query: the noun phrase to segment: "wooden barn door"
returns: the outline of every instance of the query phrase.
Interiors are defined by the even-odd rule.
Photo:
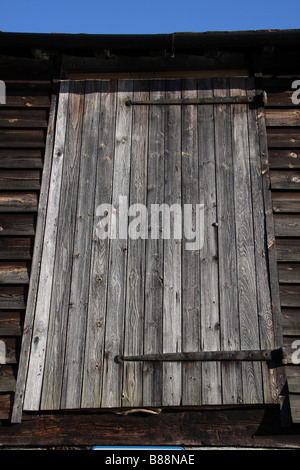
[[[260,352],[267,349],[269,353],[281,346],[276,277],[272,263],[274,242],[268,192],[264,119],[250,79],[227,79],[67,81],[61,83],[57,106],[52,114],[53,132],[49,132],[35,249],[14,412],[16,418],[21,410],[49,410],[56,409],[189,406],[232,404],[277,403],[280,390],[276,377],[278,369],[270,366]],[[161,219],[157,227],[150,218],[165,203],[167,222],[170,214],[171,236]],[[199,361],[180,353],[215,352],[205,355]],[[192,207],[193,225],[189,225],[184,213],[185,207]],[[241,353],[244,359],[226,360],[229,351]],[[104,221],[111,230],[105,239],[102,230]],[[181,214],[181,237],[177,220]],[[134,360],[129,360],[132,355],[145,357]],[[199,227],[202,235],[196,239]],[[174,356],[155,356],[169,353]]]

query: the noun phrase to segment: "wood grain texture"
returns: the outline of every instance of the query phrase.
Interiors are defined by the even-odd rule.
[[[217,203],[218,211],[218,236],[220,307],[220,322],[221,350],[240,350],[239,319],[237,282],[237,259],[236,248],[235,215],[232,209],[234,205],[234,194],[232,190],[234,178],[234,170],[232,157],[231,120],[230,105],[219,105],[214,108],[215,132],[216,158]],[[224,364],[222,366],[222,397],[223,403],[238,403],[242,401],[242,377],[241,364]],[[214,96],[226,96],[229,88],[229,81],[225,79],[214,80]],[[229,250],[229,246],[234,248]]]
[[[126,295],[127,261],[127,251],[128,247],[127,230],[127,224],[121,228],[124,233],[119,233],[118,238],[111,240],[109,264],[108,297],[107,309],[108,313],[106,321],[104,362],[103,371],[103,378],[102,407],[121,406],[121,401],[123,368],[114,362],[114,357],[123,352],[124,344],[124,323]],[[125,104],[126,99],[132,99],[133,85],[132,81],[119,80],[118,87],[116,117],[115,144],[114,167],[112,194],[112,204],[119,218],[123,209],[119,206],[119,195],[128,198],[129,194],[130,180],[131,148],[132,109]],[[128,220],[125,213],[125,221]]]
[[[155,239],[152,236],[153,227],[151,225],[149,235],[146,241],[145,278],[145,308],[144,331],[144,354],[157,353],[162,351],[162,314],[164,279],[163,280],[164,252],[163,241],[161,237]],[[149,214],[152,204],[161,204],[164,199],[164,163],[165,141],[165,108],[157,105],[149,107],[149,146],[147,168],[147,209]],[[158,363],[149,363],[145,362],[143,373],[143,406],[160,406],[162,401],[162,364]],[[161,99],[165,97],[165,90],[166,86],[164,80],[150,81],[150,99]]]
[[[61,93],[58,106],[52,168],[49,178],[48,210],[43,215],[45,226],[39,286],[33,306],[32,345],[24,410],[126,408],[277,403],[276,376],[260,363],[180,362],[116,362],[116,355],[229,350],[245,350],[274,347],[279,324],[273,325],[269,279],[269,255],[276,252],[271,238],[268,249],[265,240],[272,235],[266,221],[262,162],[257,157],[262,151],[258,130],[265,136],[264,122],[256,110],[245,104],[125,106],[127,99],[184,98],[255,93],[253,83],[244,79],[190,79],[180,80],[96,80],[68,82],[71,93]],[[203,246],[186,247],[194,241],[186,228],[185,204],[192,204],[195,230],[197,205],[204,204],[202,234]],[[297,274],[297,267],[286,262],[279,273],[286,288],[285,299],[290,307],[297,283],[291,286],[291,271]],[[0,284],[0,300],[7,311],[23,307],[26,291],[17,290],[11,300]],[[10,255],[7,234],[18,233],[11,213],[3,214],[3,258]],[[100,235],[104,217],[112,222],[116,218],[116,235],[104,238]],[[158,215],[164,203],[170,212],[170,234],[164,217],[152,221],[154,203]],[[135,204],[141,204],[149,210],[141,228]],[[5,265],[12,273],[12,282],[27,282],[28,278],[20,279],[14,272],[15,263]],[[284,195],[282,201],[277,217],[291,216],[284,208]],[[180,209],[180,236],[173,231],[178,230],[175,203]],[[29,225],[20,235],[28,235]]]
[[[41,265],[40,269],[39,284],[35,309],[35,321],[32,334],[33,342],[30,357],[24,402],[25,409],[38,409],[40,402],[40,396],[42,385],[45,353],[47,341],[47,333],[48,327],[52,284],[54,264],[54,256],[57,231],[57,222],[59,210],[59,203],[63,164],[65,139],[65,128],[68,111],[67,113],[69,98],[69,84],[65,83],[61,85],[61,91],[57,114],[55,142],[53,153],[53,157],[49,187],[48,204],[47,216],[44,230],[43,243],[43,255],[40,261]]]
[[[205,351],[215,351],[220,349],[220,328],[219,295],[218,256],[217,198],[216,187],[216,161],[214,111],[214,106],[198,106],[198,113],[199,171],[200,204],[204,204],[204,222],[203,247],[200,252],[201,318],[201,349]],[[202,405],[222,403],[221,364],[212,362],[202,363]],[[212,80],[198,80],[198,97],[210,96],[214,94]]]
[[[184,243],[190,243],[190,241],[183,240],[182,249],[182,348],[183,352],[198,351],[201,346],[201,295],[200,272],[200,250],[187,250]],[[191,204],[193,208],[193,215],[196,216],[196,209],[195,204],[200,202],[200,184],[199,180],[200,172],[199,168],[200,164],[202,145],[198,150],[198,142],[200,131],[198,128],[197,106],[192,105],[182,106],[182,141],[181,162],[182,184],[182,208],[184,204]],[[182,404],[194,403],[200,405],[202,401],[202,384],[201,363],[195,363],[191,362],[182,364]],[[183,81],[182,98],[197,98],[197,79]],[[194,218],[194,232],[196,227]]]
[[[163,352],[180,352],[182,339],[181,326],[181,240],[174,237],[174,232],[176,224],[176,217],[174,212],[170,210],[170,226],[173,233],[169,239],[164,239],[164,272],[163,279],[164,285],[163,308],[163,324],[162,328],[163,342]],[[173,204],[181,204],[181,106],[167,106],[165,118],[165,148],[164,161],[165,165],[164,188],[164,203],[168,205],[171,210]],[[181,400],[181,363],[173,363],[167,364],[163,363],[163,391],[162,404],[167,406],[172,405],[179,405]],[[181,98],[181,84],[180,80],[171,80],[168,85],[168,89],[166,92],[166,98],[172,99]]]

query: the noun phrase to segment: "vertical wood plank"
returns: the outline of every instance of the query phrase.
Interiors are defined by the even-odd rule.
[[[86,81],[85,96],[82,130],[82,138],[80,158],[80,175],[78,187],[76,219],[71,280],[68,321],[66,335],[66,346],[61,403],[61,408],[79,408],[81,401],[82,380],[84,356],[87,311],[92,240],[96,166],[97,161],[100,97],[99,82]]]
[[[161,236],[156,239],[152,237],[152,231],[150,226],[148,239],[146,241],[145,308],[144,331],[144,354],[158,353],[162,351],[162,316],[163,294],[163,265],[164,261],[163,248],[163,241]],[[147,179],[147,210],[151,217],[151,208],[152,204],[162,204],[164,197],[164,163],[165,131],[164,127],[165,117],[165,106],[152,105],[149,110],[149,135],[148,156]],[[162,364],[158,362],[145,362],[143,372],[143,406],[161,406],[162,402]],[[150,80],[150,99],[161,99],[165,98],[165,80]]]
[[[124,351],[124,355],[143,354],[144,297],[145,289],[145,238],[148,234],[148,217],[143,220],[143,214],[133,211],[129,218],[129,228],[128,253],[126,307]],[[135,204],[142,204],[146,208],[147,182],[148,124],[149,106],[138,106],[133,109],[132,138],[131,166],[130,197],[129,203],[131,208]],[[122,401],[123,406],[143,406],[143,364],[139,362],[126,362],[124,366],[123,388]],[[134,81],[134,100],[149,99],[149,93],[146,89],[150,82],[140,81]],[[136,223],[137,217],[141,220],[137,227],[133,226],[133,233],[129,233],[131,225]],[[135,232],[139,231],[140,235]]]
[[[55,138],[55,143],[53,151],[51,175],[47,208],[47,215],[44,234],[43,251],[41,262],[39,282],[39,287],[37,296],[35,312],[35,320],[33,329],[31,351],[25,392],[24,405],[24,409],[31,410],[39,410],[40,398],[42,385],[45,353],[46,347],[52,284],[54,261],[54,255],[56,240],[58,214],[64,155],[64,151],[66,132],[66,122],[68,113],[69,87],[68,81],[61,84],[58,108]]]
[[[240,350],[239,319],[237,287],[236,247],[235,224],[233,208],[234,207],[233,186],[234,171],[232,157],[231,124],[230,105],[214,105],[215,132],[216,166],[218,221],[219,276],[220,325],[221,329],[221,350]],[[242,388],[241,363],[224,363],[222,365],[222,399],[224,404],[240,403],[242,399]],[[227,79],[214,79],[214,96],[229,96],[229,83]]]
[[[117,81],[102,81],[98,147],[98,155],[96,173],[96,179],[94,213],[94,219],[91,268],[90,278],[85,355],[85,359],[83,375],[83,386],[81,408],[96,408],[101,406],[104,348],[104,338],[106,318],[107,292],[109,265],[109,251],[110,241],[109,237],[102,239],[97,236],[97,226],[99,219],[97,209],[101,204],[110,204],[112,197],[112,184],[114,160],[114,138],[116,111],[116,101]]]
[[[182,249],[182,350],[186,352],[199,351],[201,346],[200,333],[201,326],[200,273],[200,250],[187,250],[185,244],[190,242],[183,238]],[[197,124],[197,106],[193,105],[182,106],[182,144],[181,161],[182,183],[182,206],[184,209],[184,204],[192,204],[195,215],[196,204],[200,204],[199,177],[198,133]],[[201,363],[197,362],[185,362],[182,367],[182,405],[201,405]],[[188,79],[183,81],[182,92],[182,98],[197,98],[197,79]]]
[[[275,348],[283,346],[283,337],[281,315],[281,308],[277,266],[277,260],[274,227],[273,212],[272,197],[271,193],[268,152],[268,146],[266,130],[266,126],[263,106],[257,110],[260,117],[258,121],[258,130],[260,150],[262,177],[262,188],[264,204],[266,235],[266,242],[268,254],[268,267],[270,288],[272,303],[272,311],[274,331],[274,340]],[[281,411],[281,422],[283,426],[291,426],[291,414],[285,366],[277,368],[277,379],[276,384],[278,388]]]
[[[69,296],[72,268],[72,258],[76,215],[77,193],[79,173],[82,118],[84,95],[84,82],[70,84],[70,99],[67,126],[65,130],[66,136],[64,162],[61,187],[61,195],[59,205],[59,214],[57,228],[57,239],[55,249],[52,254],[54,261],[54,266],[52,286],[52,292],[49,315],[49,323],[47,335],[47,346],[45,360],[45,367],[41,400],[41,409],[60,409],[61,388],[64,364],[66,326],[68,315]]]
[[[107,317],[106,322],[102,401],[102,407],[115,407],[121,405],[122,382],[123,366],[115,362],[115,357],[123,353],[124,341],[124,325],[126,286],[125,284],[127,265],[127,232],[128,226],[127,222],[126,209],[119,208],[119,195],[128,199],[129,194],[131,147],[132,107],[125,106],[125,99],[132,99],[133,82],[130,80],[119,80],[118,85],[117,110],[115,138],[115,148],[112,203],[118,217],[124,217],[125,221],[124,226],[119,227],[123,233],[119,234],[117,238],[111,241],[110,248],[110,267],[108,291]]]
[[[164,286],[163,311],[163,352],[181,352],[181,292],[181,239],[175,239],[174,234],[174,229],[176,221],[174,212],[170,210],[171,231],[170,239],[164,239],[164,274],[163,278]],[[177,105],[173,105],[166,108],[165,135],[165,170],[164,203],[170,207],[174,204],[181,204],[181,107]],[[181,381],[181,363],[163,363],[163,405],[167,406],[180,404],[182,392]],[[166,98],[175,99],[181,97],[181,80],[169,80]]]
[[[234,168],[234,188],[237,256],[238,289],[241,345],[241,350],[260,349],[259,338],[257,306],[256,277],[254,251],[253,223],[249,155],[249,135],[247,114],[248,105],[232,105],[233,162]],[[262,403],[261,363],[244,361],[242,365],[243,391],[243,403]],[[246,95],[244,78],[231,79],[231,96],[238,95]]]
[[[30,345],[32,336],[35,308],[38,290],[41,258],[47,212],[46,208],[48,199],[50,180],[53,152],[58,101],[58,93],[53,93],[51,100],[51,104],[48,123],[48,128],[42,178],[39,200],[37,221],[31,270],[27,301],[26,312],[23,328],[22,342],[14,402],[11,419],[12,423],[17,423],[21,421],[24,396],[25,384],[28,366],[30,358]]]
[[[204,243],[201,253],[200,275],[201,283],[201,350],[212,351],[220,350],[220,333],[219,300],[218,257],[218,240],[217,213],[216,176],[214,126],[214,113],[213,106],[198,106],[199,136],[199,152],[200,170],[199,174],[200,194],[200,199],[204,206]],[[221,388],[221,365],[217,362],[203,362],[202,367],[202,404],[218,404],[222,403]],[[213,96],[212,80],[208,79],[203,79],[198,81],[198,97]]]
[[[263,115],[259,116],[256,108],[248,107],[249,145],[251,180],[251,187],[253,210],[253,224],[255,244],[256,282],[260,343],[261,349],[275,349],[271,294],[269,282],[268,263],[268,255],[267,251],[264,209],[264,204],[262,186],[262,172],[260,156],[260,152],[258,128],[258,122]],[[262,363],[263,385],[263,394],[265,403],[278,403],[277,372],[275,368],[269,368],[266,363]],[[252,95],[256,93],[254,86],[254,80],[250,78],[246,81],[247,95]]]

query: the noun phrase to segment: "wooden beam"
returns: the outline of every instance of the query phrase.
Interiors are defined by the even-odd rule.
[[[153,445],[205,446],[240,446],[252,448],[300,448],[300,435],[296,427],[287,433],[281,428],[280,421],[279,406],[271,406],[265,407],[237,407],[233,409],[180,410],[164,411],[159,414],[132,413],[122,416],[112,413],[100,413],[78,414],[66,413],[58,415],[50,414],[35,416],[25,415],[21,424],[0,427],[0,441],[3,446],[87,446],[91,448],[95,445],[132,445],[136,446]]]

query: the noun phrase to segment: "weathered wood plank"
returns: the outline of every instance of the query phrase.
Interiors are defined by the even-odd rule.
[[[200,203],[204,205],[204,210],[203,243],[200,253],[200,268],[201,302],[200,314],[201,318],[201,340],[199,350],[214,351],[220,349],[220,332],[219,299],[218,258],[218,230],[216,226],[217,218],[216,169],[215,154],[215,142],[214,111],[213,106],[198,106],[198,114],[199,168],[200,196]],[[222,403],[221,363],[208,362],[201,365],[202,371],[202,405]],[[212,96],[213,92],[211,80],[198,80],[198,96]]]
[[[27,291],[27,286],[10,286],[0,285],[0,309],[10,310],[21,309],[25,309],[26,305]]]
[[[148,221],[140,219],[140,223],[134,232],[138,231],[141,235],[136,239],[137,233],[129,234],[128,246],[126,308],[124,331],[124,354],[143,354],[143,349],[145,278],[145,238],[148,234]],[[147,189],[148,128],[148,120],[149,106],[138,106],[133,109],[132,136],[130,194],[129,205],[140,204],[146,205]],[[143,373],[143,363],[124,363],[122,403],[123,406],[143,406],[143,389],[142,385]],[[133,99],[138,100],[149,99],[147,88],[149,82],[138,81],[134,82]],[[143,214],[138,213],[141,218]]]
[[[275,348],[282,346],[282,330],[280,306],[280,295],[278,281],[277,262],[276,255],[274,225],[271,194],[268,155],[269,145],[263,113],[263,108],[258,108],[258,116],[262,116],[258,120],[257,126],[259,139],[262,180],[262,190],[264,202],[266,240],[268,252],[268,259],[269,281],[272,304],[272,309],[274,336],[274,344]],[[286,385],[286,376],[284,367],[279,367],[276,371],[276,382],[275,387],[277,387],[281,406],[281,421],[283,425],[291,425],[290,414]]]
[[[281,306],[284,307],[300,307],[300,286],[298,285],[292,284],[281,284],[280,287],[280,296]]]
[[[4,260],[8,259],[13,260],[13,259],[20,260],[24,259],[26,260],[30,260],[32,256],[33,246],[33,237],[0,237],[0,259]]]
[[[288,383],[289,392],[292,393],[297,393],[299,392],[300,382],[300,368],[295,365],[290,365],[286,367]]]
[[[46,131],[42,129],[0,129],[0,148],[38,148],[45,148],[45,143]]]
[[[123,227],[123,233],[119,233],[117,239],[111,240],[110,253],[110,266],[108,288],[108,299],[105,338],[104,369],[102,399],[102,407],[120,406],[121,402],[122,382],[123,367],[114,362],[114,357],[123,352],[123,331],[125,304],[126,287],[125,282],[127,270],[127,221]],[[119,195],[128,198],[129,192],[129,187],[131,147],[132,109],[125,104],[126,99],[132,99],[133,81],[119,80],[118,85],[116,120],[114,165],[112,205],[116,209],[116,213],[119,217],[123,214],[123,210],[119,203]],[[128,221],[126,215],[124,220]]]
[[[200,263],[200,258],[199,249],[191,249],[186,246],[194,242],[184,237],[182,245],[182,351],[187,352],[196,351],[200,350],[201,342],[200,332],[201,328]],[[194,217],[196,216],[196,203],[200,204],[199,177],[200,152],[198,150],[198,125],[197,106],[193,105],[182,106],[182,145],[181,152],[182,206],[183,210],[187,204],[192,205]],[[200,405],[202,400],[201,387],[201,363],[191,362],[182,364],[182,405],[188,405],[192,403],[196,405]],[[182,98],[197,98],[197,79],[188,79],[182,81]],[[194,218],[193,225],[194,233],[196,227]]]
[[[19,262],[15,263],[9,262],[0,262],[0,284],[28,284],[29,282],[30,268],[30,264],[25,262]]]
[[[41,232],[39,235],[43,241],[37,238],[37,256],[41,254],[41,246],[43,243],[43,257],[35,261],[35,263],[41,262],[39,280],[39,287],[37,293],[35,284],[31,286],[32,304],[30,304],[31,311],[27,316],[28,319],[26,324],[32,328],[32,336],[34,340],[30,355],[30,359],[28,365],[27,387],[28,395],[25,393],[24,403],[26,408],[33,409],[38,409],[39,407],[43,375],[40,373],[44,366],[44,358],[47,341],[47,336],[48,325],[54,262],[54,253],[57,231],[57,221],[59,209],[59,201],[64,154],[65,134],[65,127],[67,115],[69,92],[69,84],[65,82],[61,84],[61,91],[58,106],[55,137],[55,144],[53,149],[52,166],[48,167],[48,172],[51,167],[51,174],[50,181],[45,177],[45,195],[43,196],[42,203],[48,202],[47,218],[44,222],[43,211],[40,217],[40,224]],[[17,421],[21,419],[21,410],[19,400],[15,401],[12,420]],[[24,386],[22,382],[24,380],[21,375],[19,381],[21,391]],[[35,311],[35,322],[34,327],[31,323],[34,309]],[[27,363],[27,354],[23,353],[23,362]],[[19,394],[22,398],[23,391]],[[49,182],[49,194],[48,191],[48,180]],[[42,238],[43,231],[45,236]],[[27,347],[27,341],[24,346]],[[24,374],[26,369],[24,366]],[[37,370],[39,374],[37,377]]]
[[[1,365],[0,368],[0,391],[1,393],[6,392],[13,392],[15,391],[16,383],[16,377],[15,379],[16,371],[16,366],[10,365]]]
[[[119,445],[123,446],[129,443],[136,446],[153,445],[165,445],[192,446],[229,447],[235,446],[254,448],[266,448],[299,449],[300,442],[299,434],[290,432],[283,434],[278,406],[264,406],[252,408],[238,407],[234,409],[190,410],[166,411],[158,415],[148,415],[146,419],[142,414],[130,414],[126,416],[120,416],[114,413],[91,413],[88,417],[83,413],[53,414],[42,414],[38,416],[25,415],[21,426],[12,426],[6,425],[0,427],[0,438],[2,445],[17,448],[21,446],[35,447],[40,446],[91,446],[91,441],[104,446]],[[8,411],[9,397],[0,395],[0,414]]]
[[[291,89],[292,80],[290,80],[290,83],[283,84],[282,87],[286,87],[289,88],[289,89],[281,90],[282,91],[271,89],[267,89],[267,107],[266,111],[271,112],[272,112],[272,109],[267,109],[270,107],[290,107],[294,108],[295,106],[292,101],[292,95],[294,91],[294,90]]]
[[[48,123],[48,109],[28,109],[10,108],[1,106],[0,113],[0,127],[13,128],[46,128]]]
[[[219,261],[220,317],[221,350],[240,350],[238,305],[236,248],[228,250],[228,247],[236,247],[235,225],[232,207],[234,207],[233,186],[234,171],[232,158],[231,121],[230,105],[219,105],[214,107],[216,162],[216,181],[218,216],[218,247]],[[224,404],[240,403],[242,399],[242,387],[241,364],[224,364],[222,366],[222,399]],[[228,96],[229,81],[225,79],[214,80],[214,96]],[[233,311],[237,314],[227,314]]]
[[[82,336],[86,329],[87,309],[89,292],[90,270],[93,226],[93,216],[95,191],[98,144],[99,113],[101,94],[101,83],[92,81],[86,81],[84,108],[83,112],[82,127],[82,139],[80,151],[80,176],[78,184],[76,219],[73,253],[68,318],[66,335],[66,344],[61,403],[61,408],[79,408],[81,401],[82,381],[86,335]]]
[[[265,225],[264,202],[263,197],[261,176],[262,174],[260,157],[260,148],[257,131],[257,121],[260,117],[255,109],[248,108],[249,155],[250,171],[250,180],[249,185],[251,192],[253,219],[253,227],[255,266],[252,267],[254,274],[256,285],[257,308],[259,339],[259,344],[262,349],[274,349],[274,337],[272,313],[272,305],[269,281],[268,259],[265,246],[266,234],[264,229]],[[276,373],[273,369],[269,369],[267,364],[261,363],[263,378],[263,395],[265,403],[278,402],[278,391],[276,387]],[[255,93],[253,79],[246,79],[247,95]]]
[[[283,334],[286,336],[300,336],[300,309],[298,308],[282,308],[281,310],[282,318],[282,322]]]
[[[293,423],[298,424],[300,423],[300,395],[298,394],[290,394],[289,398],[290,402],[291,412]]]
[[[276,213],[300,213],[300,192],[279,192],[273,191],[272,193],[273,211]]]
[[[276,241],[276,246],[277,260],[280,261],[285,261],[287,262],[292,261],[299,262],[300,260],[300,239],[294,238],[296,239],[281,238],[277,238]]]
[[[33,170],[19,170],[13,169],[15,170],[0,170],[0,190],[29,190],[40,189],[40,181],[41,175],[39,170],[31,169]]]
[[[269,147],[286,148],[295,148],[300,147],[300,132],[298,128],[267,128],[267,138]]]
[[[24,317],[24,311],[20,310],[14,311],[0,311],[0,336],[22,336],[22,328]]]
[[[275,237],[300,237],[300,214],[280,214],[274,213],[274,221]]]
[[[55,146],[64,145],[64,165],[60,170],[60,179],[58,184],[61,188],[61,197],[55,202],[58,204],[55,236],[56,240],[56,246],[52,246],[52,251],[53,263],[51,275],[53,296],[49,290],[44,293],[50,298],[45,300],[49,316],[47,346],[45,355],[44,374],[44,379],[41,391],[41,401],[40,405],[42,409],[56,409],[60,406],[63,370],[64,366],[65,343],[66,327],[68,319],[68,315],[70,288],[70,280],[74,253],[73,249],[74,235],[76,220],[76,211],[80,154],[82,124],[83,98],[84,86],[81,82],[77,85],[72,83],[70,87],[70,98],[65,120],[61,124],[60,135],[56,137]],[[53,216],[50,211],[49,217]],[[62,139],[62,145],[59,140]]]
[[[266,108],[265,115],[266,127],[274,127],[279,126],[277,127],[300,126],[300,109],[291,103],[294,107],[286,109],[270,109]]]
[[[174,233],[178,227],[175,212],[171,211],[170,218],[171,234],[170,239],[164,239],[164,271],[163,279],[164,285],[163,308],[163,327],[162,331],[163,339],[163,352],[180,352],[182,347],[181,316],[181,239],[176,239]],[[174,204],[181,204],[181,107],[177,105],[167,107],[165,117],[165,148],[164,161],[165,165],[164,188],[164,203],[170,207]],[[171,363],[163,363],[163,390],[162,405],[180,405],[182,392],[181,385],[181,379],[182,369],[181,364]],[[168,82],[168,87],[166,93],[166,98],[172,99],[181,98],[181,80],[172,80]],[[162,234],[164,238],[164,231]]]
[[[146,241],[145,282],[145,309],[144,332],[144,354],[157,353],[162,352],[162,316],[163,294],[163,285],[164,281],[163,277],[164,253],[163,241],[161,237],[155,238],[152,237],[154,227],[150,227],[149,236]],[[152,204],[161,204],[164,200],[164,162],[165,140],[165,107],[154,105],[149,108],[149,137],[147,179],[147,209],[149,214]],[[158,363],[149,363],[145,362],[143,373],[143,406],[161,406],[162,400],[162,364]],[[165,98],[165,80],[150,81],[150,99],[161,99]]]
[[[38,196],[37,192],[0,192],[0,212],[36,212],[38,205]]]
[[[16,87],[12,85],[8,84],[6,92],[6,107],[22,108],[22,107],[31,109],[36,108],[50,108],[50,94],[45,91],[40,90],[28,89],[16,89]]]
[[[106,320],[107,288],[109,277],[109,251],[110,241],[108,237],[103,240],[97,236],[97,226],[100,218],[97,208],[102,204],[110,204],[112,196],[114,157],[115,121],[116,111],[116,101],[117,81],[104,81],[102,84],[100,114],[100,124],[99,131],[94,210],[95,220],[93,231],[92,255],[90,278],[89,296],[87,318],[87,330],[85,352],[85,361],[83,373],[83,385],[81,407],[100,407],[101,401],[103,370],[105,326]]]
[[[16,236],[18,235],[23,236],[27,236],[34,235],[35,233],[36,219],[36,215],[32,213],[24,213],[18,217],[14,214],[0,213],[0,236]]]
[[[292,170],[285,171],[281,170],[280,171],[276,170],[270,170],[271,186],[271,190],[300,190],[300,171]]]
[[[8,149],[0,149],[0,168],[6,168],[13,169],[26,168],[24,169],[33,168],[43,168],[43,159],[44,149]]]
[[[256,280],[254,248],[253,219],[253,211],[251,189],[249,151],[249,134],[247,114],[248,105],[232,105],[232,117],[233,139],[232,143],[234,174],[235,223],[236,231],[237,265],[238,298],[240,325],[240,344],[242,350],[260,347],[258,322]],[[243,403],[257,403],[262,401],[261,365],[245,361],[242,365]],[[231,95],[238,94],[246,94],[246,85],[244,79],[231,79]]]
[[[279,283],[289,283],[293,284],[296,283],[300,283],[300,263],[279,263],[278,266]]]
[[[297,149],[289,150],[291,149],[269,149],[268,156],[269,154],[269,161],[270,169],[275,169],[279,168],[286,169],[300,169],[300,155]]]

